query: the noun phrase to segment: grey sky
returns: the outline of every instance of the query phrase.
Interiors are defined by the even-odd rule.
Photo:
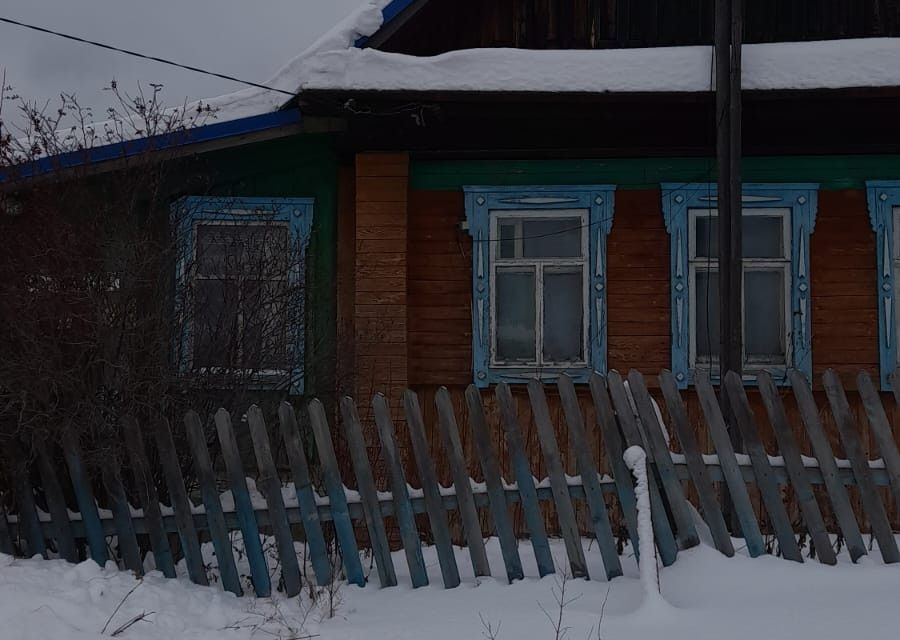
[[[265,82],[280,67],[363,2],[360,0],[127,0],[0,0],[0,16],[6,17],[257,82]],[[0,23],[0,76],[5,69],[7,82],[25,99],[42,101],[55,98],[60,92],[75,93],[81,105],[93,107],[95,114],[102,115],[112,96],[102,90],[114,78],[122,89],[132,91],[139,82],[163,83],[163,103],[176,105],[185,100],[212,97],[241,89],[243,85],[179,69]],[[4,108],[4,120],[11,121],[9,103]]]

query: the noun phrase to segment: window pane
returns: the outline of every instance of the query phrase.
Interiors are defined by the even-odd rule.
[[[745,310],[744,317],[745,350],[748,362],[785,363],[785,336],[784,275],[782,271],[754,271],[745,272],[744,281]]]
[[[500,234],[500,241],[499,254],[500,258],[516,258],[516,242],[515,242],[517,221],[502,221],[499,226]]]
[[[697,271],[695,281],[696,318],[695,325],[695,338],[697,362],[708,362],[718,359],[720,342],[720,331],[718,298],[719,292],[719,280],[717,272],[711,272]]]
[[[582,220],[578,217],[563,217],[551,219],[530,219],[526,218],[522,220],[523,256],[529,258],[582,257]]]
[[[202,224],[197,226],[197,268],[199,274],[209,276],[213,275],[233,277],[242,274],[250,273],[272,277],[282,277],[287,272],[288,238],[288,229],[280,225],[228,225]]]
[[[583,278],[581,269],[567,272],[546,270],[544,274],[544,312],[543,359],[549,363],[584,361],[583,348]]]
[[[742,234],[743,256],[749,258],[784,258],[783,235],[783,218],[771,216],[750,216],[744,215]]]
[[[247,280],[243,284],[241,303],[242,325],[241,343],[242,347],[242,367],[250,369],[287,369],[287,306],[289,290],[285,282],[264,282]]]
[[[224,367],[233,366],[237,360],[237,344],[238,292],[234,282],[215,280],[196,280],[194,290],[194,325],[193,364],[194,368],[211,367]]]
[[[496,347],[498,361],[520,361],[531,362],[535,361],[536,309],[535,298],[535,276],[533,271],[529,272],[498,270],[496,280],[495,312],[496,316]]]
[[[718,258],[718,218],[709,216],[697,216],[695,223],[695,228],[696,232],[695,241],[695,254],[697,257],[712,258]]]

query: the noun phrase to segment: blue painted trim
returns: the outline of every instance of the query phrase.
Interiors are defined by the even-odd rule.
[[[876,234],[876,244],[878,299],[879,351],[880,357],[880,377],[882,390],[892,390],[891,376],[897,367],[897,343],[896,318],[894,258],[894,223],[893,208],[900,206],[900,181],[866,181],[867,197],[870,221]]]
[[[179,245],[175,272],[176,286],[176,308],[180,316],[180,337],[176,353],[176,361],[179,371],[186,374],[192,370],[193,334],[193,318],[184,301],[183,291],[188,282],[195,242],[194,232],[195,224],[202,221],[255,223],[260,222],[288,222],[291,246],[299,259],[289,273],[288,280],[290,286],[295,287],[305,282],[306,273],[304,256],[309,243],[314,215],[314,198],[206,197],[188,196],[177,200],[171,207],[172,224]],[[304,389],[305,325],[305,304],[302,299],[290,324],[291,337],[289,358],[293,365],[290,375],[291,385],[289,392],[293,395],[301,395]],[[259,380],[259,388],[277,387],[280,383],[267,380]]]
[[[532,186],[528,187],[488,186],[464,186],[468,230],[473,239],[473,367],[475,384],[481,388],[499,382],[520,383],[537,377],[548,382],[557,380],[562,373],[570,376],[575,382],[586,383],[593,371],[605,372],[607,368],[607,343],[606,264],[607,238],[613,223],[615,185],[575,185],[571,186]],[[586,208],[589,212],[588,242],[589,260],[589,339],[590,359],[587,367],[567,369],[546,368],[539,371],[525,368],[491,367],[490,278],[491,267],[490,234],[490,212],[506,210],[565,210]],[[528,203],[528,198],[558,199],[552,203]]]
[[[791,212],[791,304],[792,327],[791,336],[792,359],[791,366],[811,380],[812,364],[810,274],[810,260],[809,241],[814,228],[817,209],[818,183],[795,183],[777,184],[749,183],[743,185],[743,208],[789,208]],[[708,209],[716,207],[717,195],[717,183],[699,183],[687,184],[663,183],[661,187],[663,215],[670,237],[672,370],[680,387],[687,388],[693,377],[689,362],[690,340],[690,299],[688,210],[693,209]],[[768,370],[775,381],[783,385],[788,384],[786,367],[773,367]],[[710,376],[716,377],[719,372],[713,371]]]
[[[388,5],[383,8],[382,13],[382,24],[375,33],[369,36],[363,36],[357,39],[354,44],[354,48],[366,48],[370,39],[376,35],[382,29],[391,23],[403,11],[412,4],[416,0],[392,0]]]
[[[136,156],[144,153],[185,146],[243,135],[299,123],[302,117],[299,109],[291,109],[223,122],[215,122],[183,131],[125,141],[42,158],[0,172],[0,183],[14,179],[25,179],[62,170]]]

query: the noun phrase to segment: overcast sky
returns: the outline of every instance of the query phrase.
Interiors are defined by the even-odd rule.
[[[5,17],[257,82],[264,82],[278,69],[354,9],[362,4],[362,0],[127,0],[0,0],[0,17]],[[6,80],[23,98],[42,101],[55,98],[61,92],[76,94],[81,105],[93,107],[95,114],[103,114],[111,99],[103,89],[114,78],[122,89],[133,90],[139,82],[164,84],[162,101],[168,105],[180,104],[183,100],[213,97],[241,89],[242,85],[152,62],[0,23],[0,77],[6,71]],[[6,105],[3,116],[8,122],[12,114]]]

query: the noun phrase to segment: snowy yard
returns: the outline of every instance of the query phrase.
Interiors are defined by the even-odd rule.
[[[74,567],[62,561],[16,560],[0,554],[0,640],[126,638],[207,639],[294,638],[317,637],[324,640],[463,639],[553,639],[557,636],[550,619],[559,619],[560,577],[532,578],[507,586],[500,570],[495,578],[473,579],[465,548],[457,550],[463,584],[455,590],[443,590],[434,548],[424,549],[433,585],[413,591],[409,586],[385,589],[342,586],[336,594],[336,616],[327,618],[327,597],[312,605],[306,596],[300,600],[236,598],[216,587],[202,589],[185,580],[167,580],[153,572],[140,583],[131,574],[97,567],[91,560]],[[634,557],[627,551],[623,562],[626,576],[611,582],[566,580],[561,630],[569,640],[605,639],[670,640],[714,638],[766,640],[785,639],[850,640],[859,637],[892,638],[900,631],[900,567],[882,565],[876,553],[854,567],[843,554],[837,567],[824,567],[813,561],[800,565],[772,557],[751,559],[742,554],[729,560],[707,546],[681,553],[676,565],[660,572],[663,595],[670,605],[645,606]],[[521,543],[526,575],[538,575],[528,543]],[[599,553],[594,545],[587,554],[592,574],[602,576]],[[493,538],[487,546],[492,567],[502,568],[499,546]],[[410,585],[401,551],[394,558],[402,585]],[[552,541],[558,567],[566,566],[562,541]]]

